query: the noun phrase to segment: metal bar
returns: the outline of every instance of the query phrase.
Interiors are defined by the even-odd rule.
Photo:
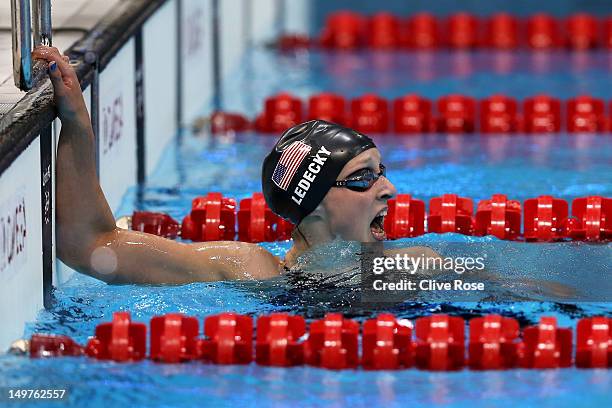
[[[31,51],[32,47],[31,38],[31,23],[30,4],[29,0],[11,0],[12,22],[13,63],[13,70],[14,82],[16,86],[23,90],[29,90],[32,86],[32,66]]]
[[[32,7],[32,23],[33,43],[35,46],[42,45],[50,46],[51,44],[52,33],[51,12],[51,4],[50,0],[34,0]]]
[[[46,309],[52,309],[54,302],[52,287],[53,271],[53,263],[54,261],[52,248],[53,240],[53,225],[54,221],[53,212],[53,200],[54,190],[52,174],[53,170],[52,163],[52,153],[54,149],[52,134],[52,125],[51,123],[43,129],[40,135],[40,154],[41,176],[41,192],[42,242],[43,290],[43,304]]]
[[[35,0],[39,3],[40,15],[40,44],[49,46],[52,45],[52,32],[51,9],[51,0]]]
[[[212,47],[213,55],[213,108],[216,112],[221,109],[222,102],[221,85],[221,54],[220,35],[221,37],[220,28],[220,9],[219,0],[212,0],[212,25],[213,35],[212,33],[213,45]]]
[[[33,46],[35,47],[41,44],[40,41],[41,26],[40,22],[41,10],[41,0],[33,0],[33,3],[31,4],[32,22],[32,30]]]
[[[136,127],[136,142],[137,164],[137,181],[139,185],[144,183],[146,175],[146,146],[145,123],[145,97],[144,74],[144,60],[143,39],[142,26],[136,33],[134,37],[135,59],[135,71],[134,75],[135,79],[135,95]]]
[[[183,16],[183,7],[182,0],[177,0],[176,3],[176,48],[177,52],[176,63],[176,68],[177,72],[176,79],[176,124],[177,134],[180,134],[180,130],[183,124],[183,67],[184,47],[182,46],[183,42],[183,28],[182,24]]]

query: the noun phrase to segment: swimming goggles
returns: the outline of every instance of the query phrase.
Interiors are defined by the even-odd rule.
[[[350,178],[342,180],[337,180],[335,183],[335,187],[347,188],[353,191],[363,192],[369,190],[381,176],[386,176],[386,167],[381,163],[379,166],[380,171],[377,175],[371,168],[365,168],[354,173]]]

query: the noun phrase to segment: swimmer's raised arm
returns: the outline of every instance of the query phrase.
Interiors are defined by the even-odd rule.
[[[184,244],[148,234],[123,230],[116,227],[114,218],[97,178],[94,156],[94,135],[76,73],[56,48],[38,47],[32,55],[49,63],[49,75],[54,88],[56,104],[62,125],[57,154],[56,223],[57,253],[59,258],[68,265],[82,272],[108,282],[119,283],[182,283],[230,279],[260,279],[279,275],[281,267],[280,261],[262,248],[253,244],[233,242],[216,242],[196,244]]]

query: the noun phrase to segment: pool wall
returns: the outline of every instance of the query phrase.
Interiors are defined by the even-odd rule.
[[[280,32],[307,33],[310,29],[310,2],[306,0],[129,0],[121,3],[98,22],[97,26],[66,51],[75,62],[97,139],[96,156],[100,182],[112,209],[117,209],[127,188],[145,180],[154,169],[162,153],[181,127],[190,124],[197,116],[211,112],[220,99],[215,97],[221,82],[235,71],[247,47],[272,41]],[[0,119],[0,317],[0,352],[4,351],[12,341],[22,336],[25,322],[34,321],[41,308],[53,304],[52,289],[70,278],[73,272],[55,257],[55,151],[61,127],[53,107],[51,83],[47,80],[38,84],[8,113]]]

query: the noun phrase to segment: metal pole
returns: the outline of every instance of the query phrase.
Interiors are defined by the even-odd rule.
[[[51,4],[50,0],[34,0],[32,8],[33,34],[33,39],[34,45],[43,45],[50,46],[51,44],[52,31],[51,16]]]
[[[52,46],[52,33],[51,10],[51,0],[35,0],[39,3],[40,15],[40,44],[48,46]]]
[[[13,63],[13,70],[14,82],[16,86],[23,90],[27,90],[31,88],[32,84],[32,68],[31,49],[32,49],[30,4],[29,0],[11,0],[12,22]]]
[[[41,9],[41,0],[33,0],[33,3],[31,4],[32,22],[32,32],[33,46],[35,47],[40,44],[40,33],[41,27],[40,23]]]
[[[212,0],[212,30],[213,32],[212,37],[213,43],[212,47],[213,55],[213,88],[214,92],[213,97],[213,108],[216,112],[221,109],[222,101],[221,80],[222,72],[220,35],[221,37],[220,28],[220,0]]]

